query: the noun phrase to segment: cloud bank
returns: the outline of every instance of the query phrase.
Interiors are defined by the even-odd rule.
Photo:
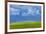
[[[32,16],[36,15],[40,15],[40,10],[41,12],[40,8],[42,7],[38,6],[30,6],[26,5],[28,6],[24,5],[16,5],[18,6],[14,5],[10,5],[10,11],[11,15],[16,15],[27,16],[31,16],[32,14]]]

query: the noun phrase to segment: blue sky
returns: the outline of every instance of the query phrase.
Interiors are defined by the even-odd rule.
[[[10,22],[16,22],[23,21],[21,22],[26,21],[40,21],[41,19],[41,6],[37,6],[29,5],[14,5],[12,4],[8,7],[10,7]]]

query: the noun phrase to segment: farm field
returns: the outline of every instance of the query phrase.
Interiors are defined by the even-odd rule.
[[[41,22],[14,22],[10,24],[10,29],[18,29],[29,28],[40,28],[41,26]]]

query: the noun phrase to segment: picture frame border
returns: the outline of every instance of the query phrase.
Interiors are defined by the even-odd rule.
[[[20,33],[31,32],[40,32],[45,31],[45,3],[43,2],[33,2],[21,1],[11,1],[5,0],[5,34],[10,33]],[[26,31],[14,32],[7,32],[7,3],[9,2],[13,2],[24,3],[28,3],[39,4],[43,4],[43,8],[44,6],[43,11],[44,11],[43,14],[43,30],[39,30],[31,31]]]

